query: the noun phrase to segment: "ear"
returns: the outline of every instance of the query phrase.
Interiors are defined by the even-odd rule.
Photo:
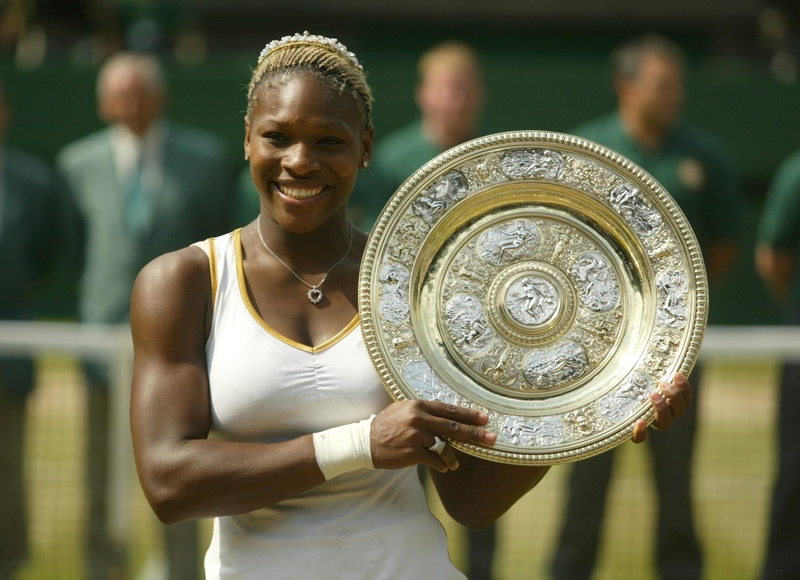
[[[365,168],[365,163],[368,165],[372,158],[373,147],[374,131],[374,127],[370,127],[363,133],[362,140],[362,149],[359,167],[361,168]]]
[[[251,126],[250,121],[247,115],[244,117],[245,129],[244,150],[245,158],[249,157],[250,153],[250,146]]]

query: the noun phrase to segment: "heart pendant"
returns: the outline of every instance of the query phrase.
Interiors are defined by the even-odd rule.
[[[321,290],[315,286],[314,286],[309,289],[307,296],[311,303],[315,304],[319,303],[323,296],[323,294]]]

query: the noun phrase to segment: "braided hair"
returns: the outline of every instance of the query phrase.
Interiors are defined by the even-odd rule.
[[[305,41],[301,39],[295,42],[287,42],[263,53],[253,71],[246,96],[248,100],[247,115],[251,119],[253,106],[257,98],[257,90],[261,85],[284,80],[289,76],[298,72],[304,72],[312,74],[329,85],[339,96],[350,95],[358,106],[365,131],[373,125],[371,120],[373,96],[364,72],[357,62],[332,46],[311,40]]]

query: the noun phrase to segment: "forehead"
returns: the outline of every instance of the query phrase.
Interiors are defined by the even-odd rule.
[[[143,75],[135,69],[120,67],[109,71],[103,79],[101,86],[102,91],[106,93],[133,92],[147,92],[150,88]]]
[[[643,55],[639,67],[639,77],[678,77],[682,76],[683,70],[682,65],[670,56],[656,52],[650,52]]]
[[[276,76],[268,78],[258,86],[253,98],[252,109],[254,123],[266,119],[283,122],[301,119],[323,121],[329,124],[345,124],[359,127],[362,123],[360,110],[353,96],[347,91],[338,91],[330,81],[321,76],[309,71],[296,70],[280,73]]]

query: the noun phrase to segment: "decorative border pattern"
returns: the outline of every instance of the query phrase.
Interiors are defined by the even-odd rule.
[[[497,433],[501,443],[492,448],[451,440],[454,446],[474,455],[506,463],[541,465],[561,463],[596,455],[630,438],[632,423],[641,418],[651,423],[654,415],[647,399],[659,381],[678,371],[688,375],[697,357],[706,324],[708,297],[706,276],[699,245],[683,213],[662,186],[633,162],[596,143],[566,134],[534,131],[500,133],[471,141],[441,154],[412,175],[392,197],[373,228],[362,261],[359,285],[359,307],[363,335],[371,358],[390,395],[397,400],[423,397],[486,410],[491,417],[487,428]],[[643,307],[655,309],[640,358],[594,400],[566,412],[536,412],[536,404],[521,404],[518,413],[477,401],[446,384],[417,340],[413,306],[405,307],[416,292],[413,271],[424,247],[440,242],[431,239],[439,221],[472,196],[498,184],[522,182],[556,186],[571,195],[587,197],[609,209],[641,248],[651,274],[653,303]],[[503,353],[505,364],[515,353]]]

